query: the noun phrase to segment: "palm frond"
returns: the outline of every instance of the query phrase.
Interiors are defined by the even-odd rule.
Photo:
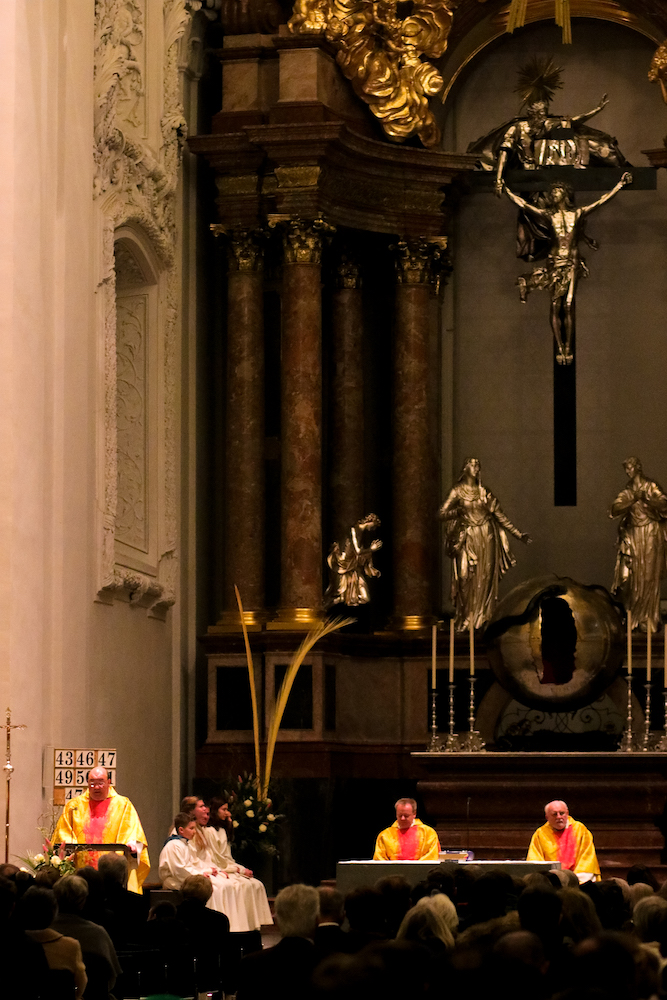
[[[276,701],[269,725],[264,778],[262,793],[264,799],[268,793],[272,764],[278,733],[289,695],[300,667],[309,652],[317,642],[325,636],[354,622],[355,619],[329,619],[321,623],[310,631],[306,636],[291,660],[282,682]]]
[[[254,667],[247,629],[244,618],[244,614],[241,596],[235,583],[234,588],[240,616],[245,645],[249,678],[253,723],[253,735],[254,743],[256,776],[259,788],[261,786],[259,724]]]

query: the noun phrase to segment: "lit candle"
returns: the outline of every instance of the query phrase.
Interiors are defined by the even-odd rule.
[[[449,643],[449,682],[450,684],[454,683],[454,619],[450,618]],[[666,652],[665,669],[665,676],[666,678],[665,685],[667,688],[667,654]]]
[[[432,666],[432,688],[435,692],[436,686],[436,661],[437,639],[437,625],[432,625],[432,648],[431,652]]]
[[[651,663],[652,641],[652,626],[650,620],[647,623],[647,631],[646,676],[647,683],[650,682],[651,676]]]
[[[475,676],[475,669],[474,646],[474,626],[472,621],[470,621],[469,628],[470,657],[470,676],[473,677]]]
[[[627,612],[627,667],[628,675],[632,675],[632,615],[630,609]]]

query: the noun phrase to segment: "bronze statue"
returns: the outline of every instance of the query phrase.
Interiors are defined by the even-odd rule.
[[[649,622],[654,633],[660,628],[660,599],[661,581],[665,573],[665,561],[667,554],[667,495],[657,483],[644,476],[640,460],[631,456],[623,463],[629,481],[611,506],[610,518],[620,517],[618,533],[618,548],[612,592],[632,614],[632,627],[647,632]]]
[[[509,199],[524,211],[549,225],[551,244],[545,264],[536,266],[532,272],[518,277],[521,301],[525,304],[528,292],[534,289],[549,290],[551,295],[551,326],[558,346],[557,363],[569,365],[573,359],[571,347],[574,330],[574,299],[578,278],[589,274],[585,261],[579,253],[579,242],[585,239],[590,247],[597,250],[597,243],[587,238],[584,231],[584,220],[592,212],[610,200],[626,185],[632,183],[632,175],[626,172],[615,186],[596,201],[579,208],[575,208],[572,189],[565,183],[557,181],[552,184],[549,194],[542,200],[543,204],[532,204],[514,193],[503,183],[503,188]]]
[[[576,115],[559,115],[550,113],[550,104],[556,89],[562,88],[561,71],[551,59],[536,57],[519,69],[519,84],[515,89],[522,95],[525,112],[504,123],[468,146],[468,152],[476,154],[481,169],[495,172],[495,193],[500,198],[505,169],[521,169],[532,170],[554,166],[572,166],[581,170],[589,166],[625,167],[629,165],[613,136],[596,129],[589,128],[585,123],[604,109],[609,101],[604,94],[599,104],[590,111]]]
[[[380,527],[380,519],[372,513],[359,521],[352,528],[341,549],[337,542],[333,543],[327,561],[330,571],[330,581],[324,596],[324,607],[329,608],[335,604],[354,606],[369,603],[370,599],[367,578],[381,576],[380,571],[373,566],[373,553],[382,547],[382,540],[375,538],[368,545],[363,537],[366,532],[375,530]]]
[[[471,621],[475,629],[481,628],[493,615],[498,597],[498,588],[501,578],[516,562],[509,547],[508,532],[528,545],[532,540],[529,535],[516,528],[504,514],[495,496],[481,484],[479,459],[469,458],[464,462],[461,474],[438,513],[445,522],[445,551],[452,560],[451,598],[456,611],[455,626],[458,631],[467,630]]]

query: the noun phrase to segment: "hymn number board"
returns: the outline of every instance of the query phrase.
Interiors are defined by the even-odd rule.
[[[108,771],[111,784],[115,786],[116,780],[117,753],[115,749],[104,748],[104,749],[79,748],[75,749],[54,749],[54,789],[53,800],[55,805],[62,805],[87,789],[88,776],[91,769],[98,766],[105,767]]]

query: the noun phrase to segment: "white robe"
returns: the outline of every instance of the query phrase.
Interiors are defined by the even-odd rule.
[[[164,888],[179,889],[189,875],[204,875],[210,878],[214,893],[206,906],[224,913],[229,919],[231,932],[245,932],[258,929],[264,924],[269,924],[273,922],[263,884],[255,879],[250,879],[231,871],[227,873],[214,860],[210,851],[195,847],[194,842],[180,838],[167,841],[161,852],[159,862],[159,876]],[[212,875],[214,869],[220,874]]]

